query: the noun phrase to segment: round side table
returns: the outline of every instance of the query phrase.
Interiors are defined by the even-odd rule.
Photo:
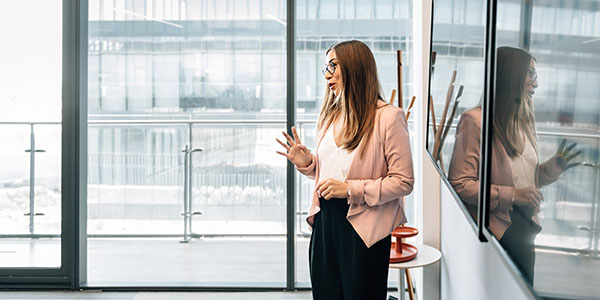
[[[408,269],[422,267],[433,264],[437,262],[441,259],[441,252],[437,249],[433,247],[427,245],[421,244],[417,244],[418,254],[415,258],[409,261],[400,263],[390,263],[388,268],[399,269],[399,299],[404,300],[405,298],[404,279],[404,275],[403,270]]]

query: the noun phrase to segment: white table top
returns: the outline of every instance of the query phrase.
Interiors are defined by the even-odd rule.
[[[435,248],[427,245],[421,244],[412,244],[418,248],[418,253],[416,257],[412,260],[406,262],[398,263],[390,263],[388,268],[407,269],[426,266],[435,263],[441,259],[441,252]]]

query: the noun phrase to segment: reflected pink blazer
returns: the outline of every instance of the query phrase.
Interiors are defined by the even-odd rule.
[[[479,167],[481,136],[481,129],[482,115],[481,108],[475,108],[466,111],[461,115],[456,132],[456,138],[448,173],[449,181],[473,217],[477,220],[477,211],[479,188]],[[492,143],[491,159],[490,198],[490,206],[489,229],[499,241],[511,224],[510,212],[512,208],[512,201],[514,186],[510,158],[500,140],[495,136]],[[535,180],[538,188],[556,181],[561,173],[560,169],[553,160],[538,165],[536,169]],[[532,220],[539,225],[540,223],[538,216],[534,215]]]
[[[409,135],[406,119],[402,109],[379,100],[374,130],[369,143],[363,146],[363,141],[355,151],[360,151],[362,146],[366,147],[363,157],[357,152],[354,156],[346,177],[346,182],[350,185],[351,196],[347,219],[364,242],[368,248],[389,235],[394,228],[407,221],[401,198],[412,192],[414,180]],[[314,155],[311,164],[304,168],[296,167],[298,171],[319,183],[318,156]],[[313,225],[314,217],[320,210],[320,201],[314,188],[312,202],[307,219],[308,225]],[[319,132],[317,150],[327,129],[325,128]]]

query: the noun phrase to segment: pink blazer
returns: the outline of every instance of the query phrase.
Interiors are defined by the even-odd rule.
[[[477,212],[479,185],[479,169],[481,124],[482,118],[481,108],[475,108],[464,112],[461,116],[457,127],[456,138],[448,173],[449,181],[473,217],[476,218]],[[504,147],[498,138],[494,137],[492,144],[491,160],[490,215],[489,226],[491,231],[499,241],[511,223],[509,211],[512,210],[512,201],[514,186],[510,159]],[[560,174],[558,166],[549,161],[549,163],[539,164],[536,169],[536,186],[540,187],[557,180]],[[539,219],[536,215],[531,219],[539,225]]]
[[[401,199],[412,192],[414,180],[409,135],[406,119],[402,109],[379,100],[374,130],[368,145],[360,144],[356,151],[362,150],[361,145],[366,147],[363,158],[357,151],[354,157],[345,180],[350,186],[351,196],[347,219],[364,242],[368,248],[389,235],[394,228],[407,221]],[[313,155],[312,163],[304,168],[296,167],[298,171],[319,183],[318,156]],[[319,198],[314,188],[312,202],[307,219],[308,225],[313,225],[315,215],[320,211]],[[317,150],[327,129],[325,128],[319,132]]]

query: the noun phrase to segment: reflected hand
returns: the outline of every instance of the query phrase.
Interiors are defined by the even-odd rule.
[[[321,197],[325,198],[327,200],[334,198],[347,198],[347,191],[349,187],[349,184],[345,182],[341,182],[334,179],[330,178],[321,182],[316,186],[317,194]]]
[[[283,131],[282,132],[286,139],[287,143],[282,142],[276,138],[276,141],[280,144],[286,149],[287,153],[276,151],[279,154],[284,156],[290,160],[293,164],[299,167],[305,167],[311,164],[312,160],[312,155],[309,149],[302,144],[298,135],[296,131],[295,127],[292,127],[293,138]]]
[[[556,160],[556,164],[561,170],[563,172],[572,167],[579,165],[579,163],[570,163],[570,161],[581,154],[583,150],[579,150],[572,153],[572,152],[577,145],[577,143],[573,143],[567,147],[566,145],[567,141],[564,137],[556,153],[553,157],[549,159],[549,161],[553,159]]]
[[[533,207],[535,210],[539,210],[540,203],[543,199],[543,197],[540,190],[532,186],[521,189],[516,189],[514,192],[514,205],[527,206]]]

